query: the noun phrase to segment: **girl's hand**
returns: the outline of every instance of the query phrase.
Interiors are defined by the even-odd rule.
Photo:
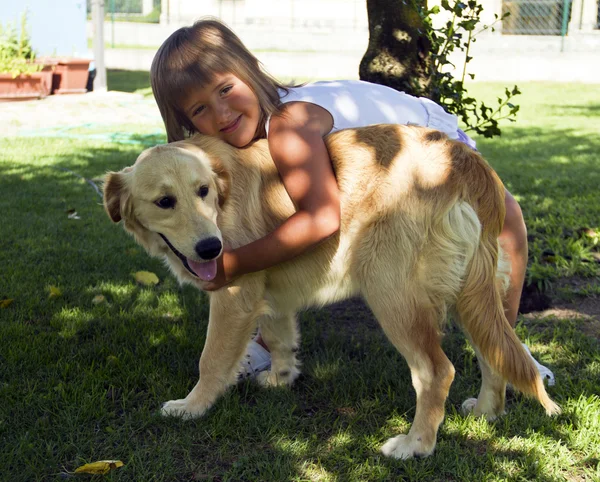
[[[225,248],[222,254],[217,260],[217,273],[214,279],[210,281],[201,281],[201,289],[205,291],[215,291],[225,286],[235,280],[238,276],[227,276],[227,274],[224,265],[224,260],[225,256],[228,256],[231,251],[227,248]]]

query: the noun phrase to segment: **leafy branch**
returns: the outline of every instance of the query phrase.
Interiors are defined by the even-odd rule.
[[[510,90],[506,88],[503,96],[497,98],[497,106],[493,108],[469,95],[465,87],[465,78],[474,79],[474,74],[468,73],[467,65],[473,58],[470,54],[471,47],[481,32],[488,30],[495,31],[495,24],[510,14],[505,14],[501,17],[496,16],[492,25],[482,25],[481,14],[483,7],[474,0],[469,0],[465,3],[459,0],[442,0],[440,5],[428,9],[424,2],[415,1],[414,4],[425,25],[425,34],[431,43],[430,82],[427,95],[433,99],[443,104],[447,111],[457,115],[466,126],[466,131],[473,131],[485,137],[491,137],[502,134],[497,122],[504,119],[514,122],[520,107],[511,101],[521,93],[516,85]],[[453,73],[456,69],[449,57],[454,51],[463,51],[464,59],[460,80],[454,78]],[[434,27],[433,18],[443,12],[450,17],[442,27]]]

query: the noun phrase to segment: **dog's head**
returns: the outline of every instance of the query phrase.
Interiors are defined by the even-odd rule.
[[[123,220],[124,226],[151,255],[167,258],[169,265],[181,281],[212,280],[216,274],[216,259],[223,253],[222,236],[217,224],[217,217],[227,189],[227,179],[223,171],[215,168],[215,162],[202,149],[192,144],[179,143],[175,145],[164,145],[148,149],[139,156],[134,165],[119,172],[111,172],[107,174],[104,186],[104,207],[111,220],[116,223]]]

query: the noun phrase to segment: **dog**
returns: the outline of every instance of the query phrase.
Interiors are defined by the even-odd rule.
[[[416,414],[408,434],[390,438],[382,447],[383,454],[402,459],[433,454],[438,430],[444,416],[444,404],[456,371],[440,346],[440,329],[451,309],[474,348],[483,374],[479,398],[466,400],[462,410],[493,419],[504,412],[506,381],[522,392],[537,399],[549,415],[559,413],[559,407],[549,398],[533,361],[529,358],[506,318],[502,304],[507,275],[498,266],[503,257],[498,242],[505,214],[504,185],[478,152],[438,131],[414,126],[380,125],[339,131],[325,138],[340,191],[341,225],[338,233],[296,258],[266,270],[245,275],[210,295],[210,312],[206,342],[199,363],[200,379],[186,398],[164,403],[162,414],[189,417],[202,416],[236,380],[237,370],[251,336],[258,326],[272,356],[272,369],[260,374],[257,381],[266,386],[290,385],[299,374],[296,356],[299,339],[295,313],[304,308],[323,305],[359,295],[366,301],[390,341],[407,360],[417,398]],[[268,234],[296,211],[283,185],[264,139],[240,150],[214,138],[196,135],[187,140],[144,150],[132,167],[107,174],[104,186],[104,206],[112,222],[123,221],[124,228],[152,255],[163,259],[179,281],[202,287],[202,279],[213,278],[224,245],[236,249]]]

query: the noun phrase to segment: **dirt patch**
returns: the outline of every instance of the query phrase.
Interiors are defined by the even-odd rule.
[[[526,290],[521,301],[521,308],[525,307],[527,311],[520,311],[525,319],[540,319],[552,317],[563,319],[575,319],[580,321],[580,329],[587,335],[600,340],[600,298],[592,296],[578,299],[577,301],[567,302],[555,295],[536,292],[536,290]],[[331,305],[321,310],[312,310],[313,316],[317,316],[321,325],[329,323],[335,327],[337,333],[360,336],[361,330],[377,330],[378,325],[370,310],[360,298],[353,298],[348,300]],[[571,286],[589,284],[589,280],[581,281],[572,278],[569,282]],[[359,325],[356,320],[361,320]]]
[[[581,321],[580,328],[585,334],[600,340],[600,299],[596,298],[588,298],[576,303],[558,303],[557,305],[542,311],[533,311],[524,315],[524,319],[540,319],[549,317],[553,317],[565,319],[576,319]]]

